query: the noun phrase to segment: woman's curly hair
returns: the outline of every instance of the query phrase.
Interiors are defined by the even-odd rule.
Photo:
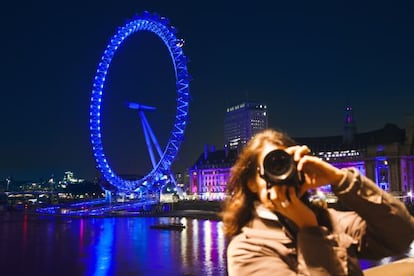
[[[287,147],[296,145],[295,141],[283,132],[270,129],[266,129],[253,136],[240,153],[237,160],[231,169],[230,176],[227,188],[227,196],[224,202],[221,216],[224,226],[224,232],[227,237],[231,237],[239,233],[242,227],[253,218],[254,210],[254,203],[257,199],[256,194],[250,191],[247,185],[248,181],[256,177],[258,165],[258,156],[266,144],[272,144],[279,147]]]

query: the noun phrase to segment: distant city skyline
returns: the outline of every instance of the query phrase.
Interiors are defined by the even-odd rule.
[[[265,103],[269,110],[268,126],[283,129],[294,137],[316,137],[342,134],[344,110],[347,105],[353,106],[358,133],[381,128],[387,123],[393,123],[404,129],[406,114],[413,114],[414,84],[412,80],[414,59],[414,4],[410,2],[368,1],[353,3],[346,1],[319,3],[305,1],[261,3],[257,2],[241,3],[237,1],[211,1],[204,6],[193,1],[156,2],[144,1],[109,2],[105,5],[97,1],[72,1],[63,5],[57,2],[47,0],[34,3],[8,2],[3,9],[2,23],[4,36],[0,87],[2,94],[0,149],[0,178],[12,176],[18,179],[36,179],[70,170],[80,177],[90,179],[99,176],[91,149],[89,127],[89,108],[93,79],[100,59],[110,38],[118,28],[137,13],[147,10],[167,17],[172,25],[177,27],[177,36],[185,40],[184,51],[189,61],[191,99],[189,117],[185,138],[173,167],[180,172],[191,166],[207,144],[221,148],[224,144],[223,126],[226,107],[249,101]],[[169,53],[157,39],[147,34],[138,34],[127,41],[120,47],[112,63],[105,88],[103,118],[105,127],[103,140],[111,163],[119,174],[138,174],[148,171],[150,164],[144,144],[138,115],[126,107],[125,102],[134,101],[157,107],[157,111],[147,116],[161,144],[170,131],[175,110],[175,87]]]

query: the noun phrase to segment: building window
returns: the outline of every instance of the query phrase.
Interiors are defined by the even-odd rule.
[[[376,181],[379,187],[384,190],[387,191],[389,191],[389,169],[387,160],[377,160],[376,165]]]

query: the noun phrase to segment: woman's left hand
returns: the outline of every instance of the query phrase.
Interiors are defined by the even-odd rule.
[[[316,216],[312,210],[303,202],[297,197],[295,187],[289,187],[285,185],[279,186],[274,186],[268,190],[268,198],[271,204],[275,207],[271,208],[280,213],[295,223],[299,228],[315,226],[318,224]]]

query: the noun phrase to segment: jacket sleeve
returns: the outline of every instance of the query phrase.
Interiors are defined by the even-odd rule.
[[[378,187],[373,181],[362,175],[355,169],[346,169],[347,173],[345,179],[338,185],[332,188],[334,192],[338,197],[338,201],[356,213],[354,215],[350,212],[342,217],[339,222],[344,228],[346,233],[358,241],[358,253],[359,257],[368,258],[380,258],[393,255],[400,254],[408,249],[414,238],[414,219],[410,214],[406,207],[402,202]]]

